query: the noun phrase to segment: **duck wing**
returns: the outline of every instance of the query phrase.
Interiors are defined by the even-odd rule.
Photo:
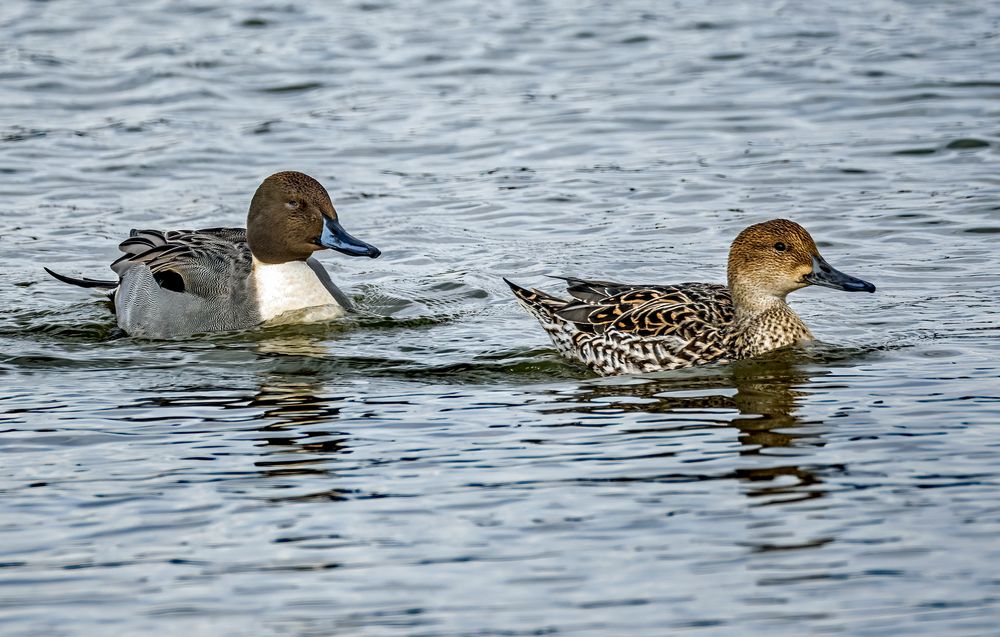
[[[684,339],[695,338],[706,329],[724,327],[733,321],[732,299],[728,289],[724,285],[705,283],[685,283],[673,285],[634,285],[569,278],[562,278],[568,283],[567,290],[574,298],[555,311],[558,316],[575,324],[579,330],[598,334],[613,331],[641,336],[677,336]]]
[[[246,241],[246,230],[241,228],[211,228],[199,230],[131,230],[129,237],[118,246],[124,254],[110,266],[122,278],[129,269],[139,265],[148,267],[159,287],[172,291],[206,297],[225,295],[233,281],[244,281],[250,274],[252,267],[252,257]]]
[[[562,354],[582,362],[600,374],[642,373],[679,368],[723,360],[727,353],[724,336],[726,326],[733,321],[732,299],[727,288],[719,284],[689,283],[673,285],[632,285],[557,276],[566,281],[572,299],[562,299],[538,290],[529,290],[508,282],[521,304],[538,319]]]

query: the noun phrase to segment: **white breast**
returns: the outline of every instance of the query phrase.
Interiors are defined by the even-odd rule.
[[[253,274],[258,306],[262,321],[269,321],[289,312],[295,312],[288,322],[305,322],[326,320],[343,316],[346,312],[306,262],[298,261],[280,264],[265,264],[255,260],[253,266]],[[306,312],[296,312],[307,308],[316,308]]]

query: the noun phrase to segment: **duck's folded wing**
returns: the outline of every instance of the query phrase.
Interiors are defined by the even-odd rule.
[[[118,246],[124,254],[111,265],[112,269],[122,278],[130,267],[139,265],[148,267],[158,284],[164,289],[207,297],[216,296],[231,286],[233,281],[245,281],[253,266],[244,228],[213,228],[192,231],[186,230],[167,231],[149,230],[132,230],[129,237]]]
[[[674,336],[685,342],[697,338],[707,330],[721,328],[732,321],[732,302],[727,287],[718,284],[695,283],[661,286],[630,285],[578,279],[567,279],[567,288],[574,299],[555,312],[558,316],[575,324],[581,331],[601,334],[609,332],[645,337]]]

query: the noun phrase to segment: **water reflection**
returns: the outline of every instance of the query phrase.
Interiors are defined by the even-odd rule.
[[[221,387],[216,383],[183,387],[171,386],[164,394],[148,396],[120,408],[129,412],[155,410],[156,420],[169,428],[180,422],[196,423],[197,431],[245,442],[248,430],[255,449],[252,463],[258,477],[273,480],[275,488],[294,490],[297,485],[290,477],[313,476],[327,480],[334,475],[330,459],[351,453],[347,435],[334,429],[346,397],[323,393],[324,368],[331,356],[330,347],[313,328],[296,335],[266,330],[244,333],[251,336],[255,357],[270,364],[252,375],[258,388],[251,394],[239,387]],[[350,490],[329,489],[320,493],[294,494],[272,500],[326,499],[343,500],[354,495]],[[236,337],[224,335],[215,340],[213,352],[230,349],[229,339]],[[132,414],[123,419],[130,422],[136,419]],[[181,346],[181,349],[202,350]]]
[[[265,422],[259,431],[270,434],[276,434],[274,438],[265,439],[266,443],[287,447],[291,441],[294,445],[290,452],[339,452],[345,450],[344,439],[341,434],[326,429],[332,422],[336,421],[341,409],[336,398],[318,398],[319,388],[317,383],[298,376],[284,377],[280,375],[269,376],[249,403],[249,407],[262,409],[259,419]],[[294,433],[294,438],[288,438],[287,433]],[[314,425],[324,425],[318,430]]]
[[[261,338],[255,342],[259,354],[277,358],[274,368],[260,374],[259,389],[249,402],[248,407],[262,410],[257,418],[264,423],[259,430],[265,434],[264,442],[275,447],[273,451],[279,454],[323,454],[318,457],[262,460],[255,463],[258,467],[267,467],[270,475],[327,473],[322,469],[305,466],[327,462],[326,454],[347,452],[346,436],[328,428],[339,419],[343,397],[320,397],[322,393],[321,374],[309,374],[309,363],[314,360],[319,361],[330,356],[329,348],[316,339],[300,335],[283,335],[279,337]]]
[[[629,434],[647,435],[675,431],[679,424],[696,429],[718,426],[735,427],[741,448],[738,454],[755,458],[752,464],[712,478],[735,479],[748,484],[747,497],[764,498],[761,504],[773,504],[821,497],[825,491],[820,486],[823,482],[814,470],[801,463],[771,462],[790,457],[814,458],[816,448],[824,446],[822,421],[803,417],[799,412],[804,398],[812,393],[807,387],[815,378],[830,375],[829,369],[807,369],[786,352],[761,360],[738,362],[730,365],[655,378],[602,381],[588,384],[563,399],[573,405],[555,409],[556,413],[606,413],[612,411],[673,416],[630,429]],[[698,480],[707,477],[699,473]]]

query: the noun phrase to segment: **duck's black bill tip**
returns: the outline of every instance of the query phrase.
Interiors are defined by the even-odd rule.
[[[805,281],[811,284],[849,292],[865,292],[874,293],[877,287],[871,283],[842,273],[831,269],[832,271],[828,273],[813,273],[804,277]]]
[[[874,284],[846,274],[832,267],[821,256],[813,256],[813,271],[804,277],[805,281],[812,284],[850,292],[866,292],[873,293],[877,290]]]
[[[857,292],[865,292],[874,293],[876,290],[876,286],[869,282],[858,279],[855,279],[855,281],[844,285],[843,289],[846,291]]]
[[[378,258],[382,252],[377,248],[352,236],[341,226],[337,220],[327,218],[324,223],[323,230],[318,242],[322,246],[352,256],[366,256],[372,258]]]

